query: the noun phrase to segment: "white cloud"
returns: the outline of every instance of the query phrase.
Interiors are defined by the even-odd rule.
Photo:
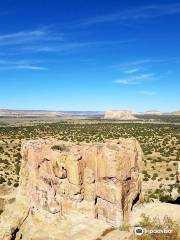
[[[1,34],[0,37],[0,46],[4,46],[17,45],[24,44],[32,42],[48,41],[52,41],[63,40],[63,34],[61,33],[57,33],[45,28],[41,28],[43,29],[39,29],[24,31],[20,31],[13,33],[5,34]]]
[[[128,44],[134,40],[121,40],[119,41],[100,41],[82,42],[71,42],[67,43],[63,42],[59,45],[53,46],[27,46],[22,49],[23,50],[29,51],[32,52],[48,52],[46,53],[55,52],[60,52],[69,51],[75,49],[83,48],[88,47],[92,47],[97,45],[100,46],[117,45],[124,45]]]
[[[178,3],[174,3],[170,4],[156,4],[152,5],[142,6],[132,9],[130,9],[116,13],[111,14],[107,15],[98,16],[87,19],[82,22],[81,25],[91,25],[109,22],[116,22],[114,21],[122,22],[122,23],[126,21],[135,21],[144,19],[155,18],[169,15],[178,14],[180,13],[180,4]]]
[[[17,65],[11,68],[17,69],[32,70],[39,71],[37,70],[41,71],[48,70],[47,68],[41,66],[27,65]]]
[[[126,74],[131,74],[139,72],[141,69],[139,68],[131,68],[133,69],[128,69],[123,72]]]
[[[42,71],[49,70],[46,67],[40,66],[35,65],[35,61],[34,63],[29,63],[25,61],[14,61],[0,60],[0,70],[16,70],[14,69],[21,70],[27,70],[38,71]]]
[[[0,41],[5,40],[20,38],[26,38],[33,37],[37,37],[46,35],[46,32],[41,30],[35,30],[33,31],[20,31],[15,33],[0,35]]]
[[[153,73],[145,73],[147,74],[143,74],[139,75],[126,78],[115,80],[114,83],[125,85],[130,85],[139,84],[144,81],[147,81],[153,79],[154,75]]]
[[[143,68],[142,66],[148,65],[151,64],[159,64],[168,63],[170,61],[174,61],[174,59],[168,59],[152,58],[144,58],[146,59],[135,60],[137,61],[132,61],[125,63],[119,65],[119,67],[130,68]]]
[[[13,65],[9,66],[0,66],[0,70],[25,70],[40,71],[44,71],[48,70],[47,68],[39,66],[23,65]]]

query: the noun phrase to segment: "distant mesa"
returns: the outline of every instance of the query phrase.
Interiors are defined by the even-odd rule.
[[[146,115],[152,116],[154,115],[158,116],[165,115],[180,116],[180,110],[179,110],[172,112],[163,112],[156,110],[148,110],[144,112],[132,112],[128,110],[113,110],[104,112],[102,111],[68,111],[38,110],[27,110],[7,109],[0,109],[0,117],[47,117],[74,118],[78,117],[79,118],[98,119],[102,119],[129,120],[135,120],[139,119],[139,117]]]
[[[146,115],[173,115],[180,116],[180,110],[172,112],[161,112],[157,110],[150,110],[143,113]]]
[[[175,115],[180,116],[180,110],[174,112],[172,112],[172,115]]]
[[[87,118],[96,117],[102,117],[103,113],[104,112],[98,111],[58,111],[40,110],[20,110],[12,109],[14,110],[8,109],[0,109],[0,117],[68,117],[89,117]]]
[[[144,114],[151,115],[162,115],[163,113],[157,110],[147,110],[149,111],[145,111]]]
[[[62,116],[64,115],[63,112],[57,111],[53,111],[37,110],[16,110],[4,109],[0,109],[0,116],[11,117],[24,117],[22,116],[31,117],[39,117],[44,116],[48,117],[55,116]]]
[[[105,112],[104,118],[106,119],[110,119],[125,120],[133,120],[137,119],[132,112],[125,110],[115,110],[111,111]]]

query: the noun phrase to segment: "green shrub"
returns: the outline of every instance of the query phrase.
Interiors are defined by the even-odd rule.
[[[18,183],[14,183],[14,187],[18,187],[20,185]]]
[[[3,147],[1,145],[0,147],[0,153],[3,153],[4,151]]]
[[[20,169],[20,164],[16,164],[15,169],[17,175],[19,175]]]
[[[154,173],[151,179],[153,180],[157,180],[155,179],[159,176],[158,175],[157,173]]]
[[[6,182],[7,181],[3,178],[5,177],[0,176],[0,184],[2,184]]]
[[[51,149],[54,150],[60,151],[64,151],[68,152],[70,150],[68,146],[64,145],[55,145],[54,147],[53,145]]]
[[[160,201],[165,202],[173,201],[172,197],[169,195],[160,195],[159,198]]]

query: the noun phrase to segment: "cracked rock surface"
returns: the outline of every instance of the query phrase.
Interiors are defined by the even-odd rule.
[[[26,141],[23,143],[21,151],[22,159],[20,175],[20,182],[16,200],[17,201],[4,211],[0,219],[0,226],[2,230],[0,234],[0,239],[7,240],[16,239],[59,239],[63,240],[70,239],[97,239],[108,227],[117,227],[123,223],[123,221],[127,221],[133,206],[141,196],[142,151],[138,143],[135,139],[121,139],[108,141],[104,143],[84,143],[77,145],[72,143],[42,140]],[[11,214],[13,208],[16,210]]]

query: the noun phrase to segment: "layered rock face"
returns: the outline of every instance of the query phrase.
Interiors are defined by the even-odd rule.
[[[137,201],[141,194],[141,182],[142,152],[138,142],[134,139],[121,139],[104,142],[106,143],[95,143],[78,145],[62,142],[52,142],[39,140],[35,141],[26,141],[22,146],[22,161],[20,175],[20,184],[18,192],[19,199],[25,199],[26,205],[28,209],[28,215],[40,214],[46,218],[58,216],[59,220],[71,214],[77,214],[81,213],[90,218],[95,218],[111,224],[113,226],[119,226],[125,220],[127,220],[134,203]],[[10,223],[8,226],[11,228]]]
[[[119,111],[121,110],[113,110],[115,111],[111,111],[105,112],[105,114],[104,118],[106,119],[110,119],[125,120],[132,120],[137,119],[133,114],[133,113],[129,111],[123,110]]]

